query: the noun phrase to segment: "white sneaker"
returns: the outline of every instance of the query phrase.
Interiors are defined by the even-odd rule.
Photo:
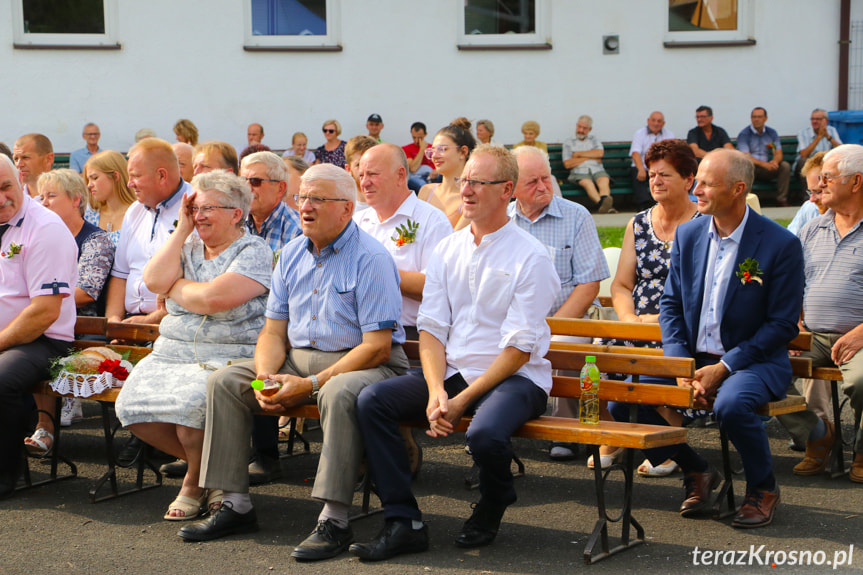
[[[80,398],[65,398],[61,411],[61,419],[60,423],[61,427],[68,427],[74,422],[82,421],[83,417],[81,402]]]

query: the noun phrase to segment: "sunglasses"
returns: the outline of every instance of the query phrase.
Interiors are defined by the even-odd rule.
[[[334,133],[337,131],[334,129],[330,129],[324,128],[322,131],[325,133]]]
[[[263,178],[255,177],[246,177],[245,180],[249,183],[251,187],[255,187],[256,188],[261,186],[264,181],[277,183],[281,180]]]

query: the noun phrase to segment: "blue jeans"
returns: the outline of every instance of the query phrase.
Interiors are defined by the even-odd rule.
[[[357,399],[357,416],[366,450],[367,461],[387,518],[406,518],[421,521],[421,513],[410,487],[411,477],[406,449],[398,431],[399,422],[425,419],[429,397],[428,388],[421,369],[411,369],[404,375],[372,384],[363,390]],[[547,408],[547,394],[528,379],[519,375],[512,375],[479,399],[465,415],[474,415],[466,434],[466,440],[474,459],[480,470],[480,491],[483,498],[506,505],[517,500],[510,468],[513,455],[511,435],[527,421],[540,416]],[[449,397],[453,397],[466,388],[467,384],[459,373],[445,380],[445,388]]]

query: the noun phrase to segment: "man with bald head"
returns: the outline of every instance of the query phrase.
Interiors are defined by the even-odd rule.
[[[21,184],[23,184],[25,193],[34,198],[39,195],[37,182],[40,175],[51,170],[54,162],[54,155],[52,143],[46,136],[36,133],[32,133],[20,137],[13,146],[13,159],[19,174]]]
[[[129,175],[129,187],[136,194],[137,200],[128,209],[124,218],[107,295],[106,316],[111,321],[158,324],[166,313],[164,306],[157,305],[157,295],[151,292],[144,283],[142,275],[145,266],[151,257],[167,239],[176,227],[180,203],[184,194],[191,192],[191,186],[181,178],[178,160],[170,143],[157,138],[147,138],[134,145],[129,151],[128,169]]]
[[[354,219],[361,228],[380,241],[393,257],[399,271],[402,300],[401,324],[405,327],[408,339],[417,340],[416,321],[425,281],[425,269],[437,244],[453,230],[444,213],[430,204],[419,200],[406,185],[409,172],[405,154],[400,147],[390,144],[378,144],[365,152],[360,160],[358,178],[369,207],[355,214]]]
[[[632,159],[631,171],[631,179],[633,187],[633,194],[639,211],[645,209],[654,204],[649,188],[647,177],[647,169],[644,163],[644,157],[650,145],[659,141],[675,138],[674,134],[666,128],[664,115],[658,111],[653,111],[647,119],[647,125],[636,132],[633,137],[629,153]]]
[[[43,207],[24,193],[17,170],[7,156],[0,155],[0,278],[0,371],[4,375],[0,379],[0,498],[12,495],[22,468],[21,448],[30,414],[30,402],[23,399],[38,382],[49,378],[49,365],[54,358],[66,355],[74,338],[76,311],[74,295],[77,279],[77,247],[74,238],[59,216]],[[42,441],[49,444],[53,438],[43,430]]]
[[[248,126],[247,131],[247,137],[248,145],[250,146],[254,144],[260,144],[264,136],[264,130],[261,124],[257,123],[253,123]]]
[[[195,154],[195,148],[190,144],[182,142],[177,142],[171,145],[177,157],[182,179],[187,182],[191,182],[191,180],[194,176],[194,168],[193,161]]]

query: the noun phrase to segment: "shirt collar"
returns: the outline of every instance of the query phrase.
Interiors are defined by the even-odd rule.
[[[762,136],[766,134],[768,129],[769,128],[765,125],[761,133],[759,134],[752,124],[750,124],[749,128],[752,133],[757,136]]]
[[[750,208],[747,203],[744,216],[737,228],[725,239],[730,240],[739,245],[745,227],[750,213]],[[708,238],[713,241],[720,241],[724,238],[720,238],[715,229],[715,224],[712,214],[708,227]]]
[[[513,202],[514,207],[513,209],[516,216],[532,224],[540,221],[545,216],[561,218],[563,216],[560,205],[558,201],[558,197],[553,195],[550,202],[540,213],[536,220],[532,221],[523,213],[517,201]]]
[[[257,232],[252,214],[250,212],[247,218],[247,230],[254,235],[265,235],[271,224],[277,220],[286,218],[285,211],[289,207],[281,200],[276,207],[272,211],[262,224],[260,234]]]
[[[10,225],[10,227],[21,227],[25,217],[26,213],[30,208],[30,203],[34,201],[25,190],[23,193],[22,202],[18,211],[6,223]]]

